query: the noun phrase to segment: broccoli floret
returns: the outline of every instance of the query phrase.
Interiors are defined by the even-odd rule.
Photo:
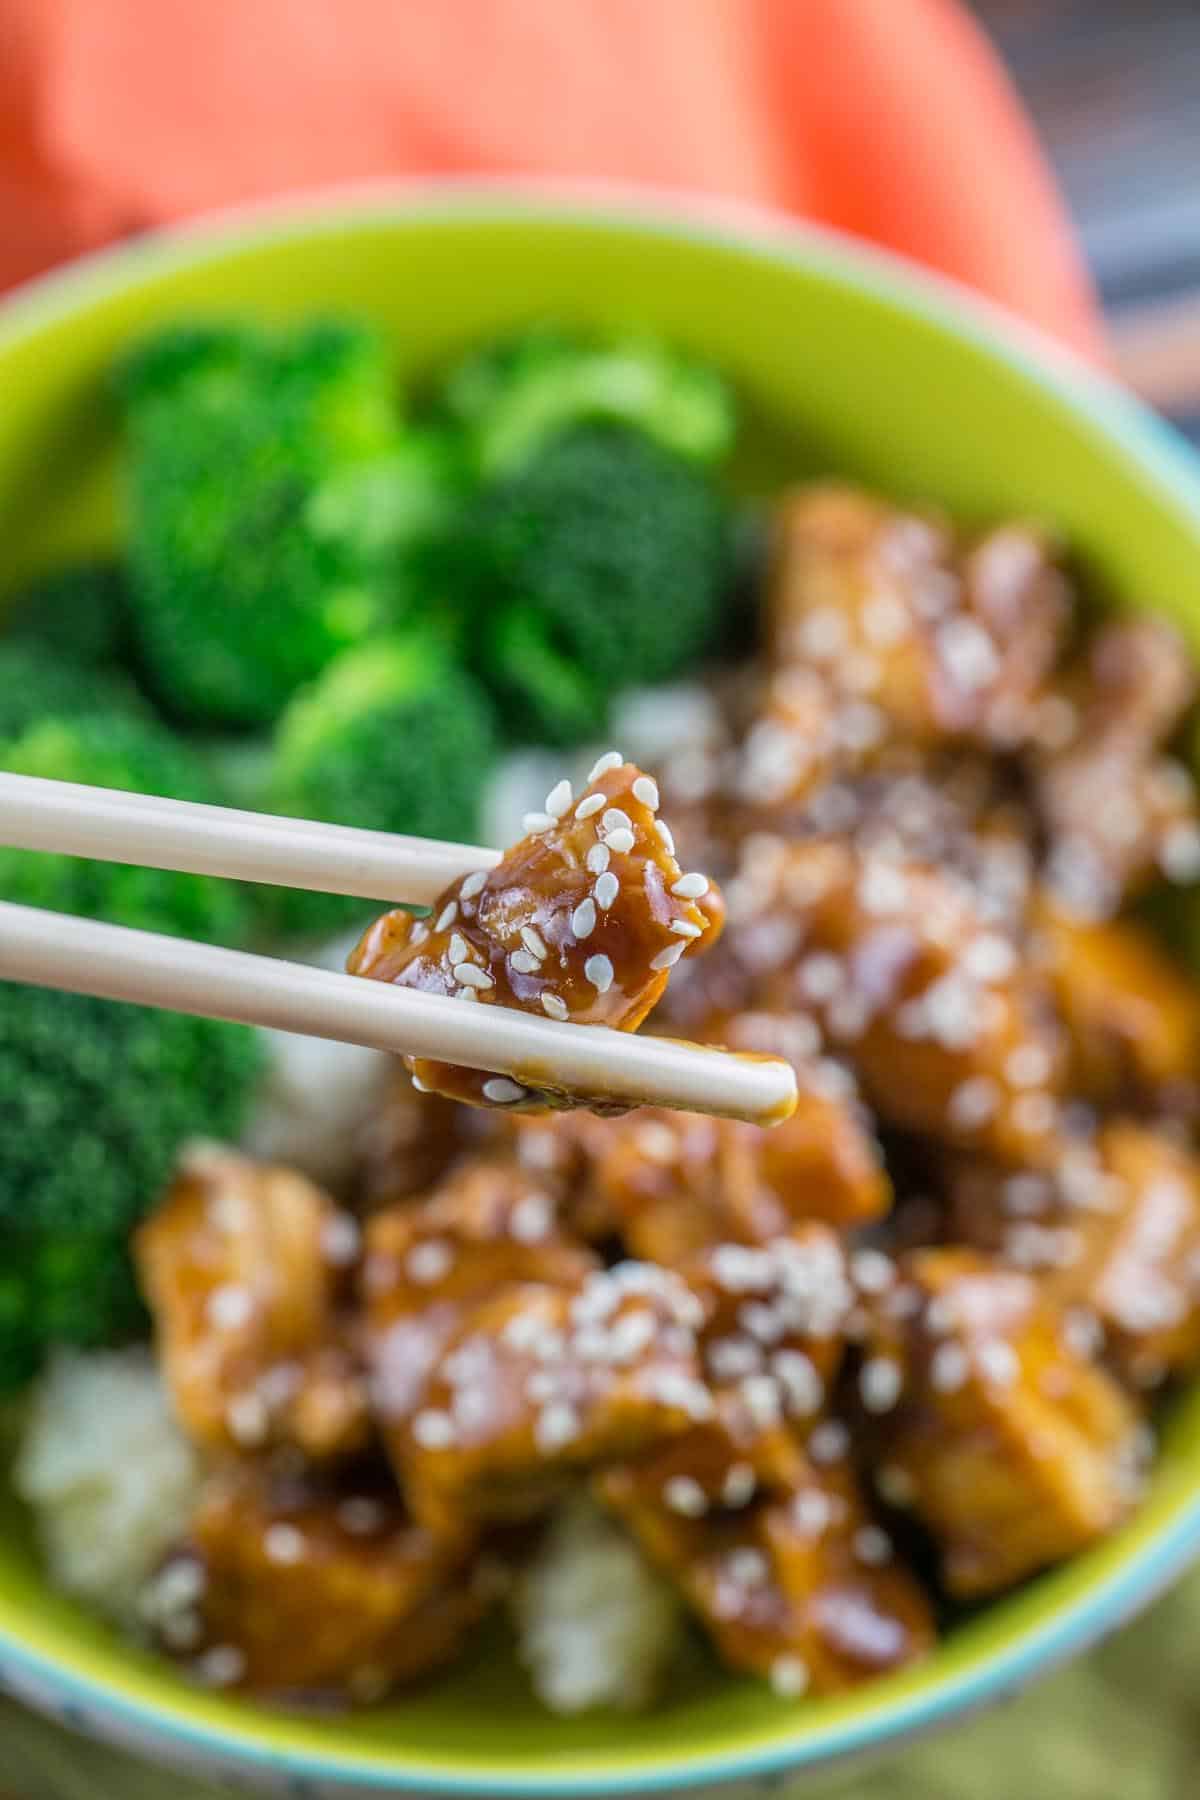
[[[392,616],[400,551],[436,509],[439,469],[427,443],[411,443],[399,433],[384,340],[369,327],[328,322],[273,334],[235,324],[177,329],[149,342],[125,367],[122,384],[129,427],[130,560],[133,632],[141,663],[162,704],[183,718],[224,727],[269,724],[298,687],[312,678],[342,649],[360,642]]]
[[[316,683],[296,697],[280,719],[268,796],[273,811],[373,829],[471,841],[476,828],[479,798],[494,746],[492,712],[482,688],[452,660],[443,644],[430,633],[415,633],[384,638],[341,656]],[[350,898],[277,890],[276,916],[281,929],[296,933],[335,929],[371,912],[370,904]]]
[[[249,932],[250,910],[246,893],[235,884],[212,878],[0,847],[0,892],[6,899],[132,926],[224,943],[244,942]],[[7,742],[0,742],[0,767],[16,773],[203,802],[219,799],[201,762],[164,727],[151,719],[114,711],[49,715]]]
[[[128,594],[124,569],[115,561],[90,561],[57,569],[21,592],[3,608],[3,628],[10,639],[29,642],[87,665],[90,669],[119,665],[127,652]]]
[[[10,1390],[31,1375],[52,1342],[95,1344],[112,1341],[135,1329],[141,1314],[127,1252],[127,1234],[167,1181],[182,1141],[195,1136],[231,1136],[239,1130],[263,1063],[260,1039],[243,1027],[15,985],[0,985],[0,1299],[0,1391]]]
[[[481,674],[500,694],[512,729],[520,736],[569,744],[603,729],[612,695],[622,688],[666,680],[714,646],[719,634],[730,563],[727,507],[707,473],[626,426],[582,426],[549,441],[521,472],[484,490],[459,524],[461,581],[475,587],[477,608],[474,630]]]
[[[435,397],[435,405],[465,431],[479,473],[488,479],[513,471],[528,461],[550,437],[571,426],[603,420],[631,425],[678,454],[703,463],[716,463],[730,450],[735,430],[734,404],[728,385],[713,369],[655,341],[638,338],[604,338],[539,326],[472,353],[448,372]]]
[[[17,736],[37,722],[54,717],[76,718],[98,712],[136,711],[140,707],[133,689],[117,676],[93,672],[80,663],[54,656],[33,643],[5,641],[0,642],[0,744]]]

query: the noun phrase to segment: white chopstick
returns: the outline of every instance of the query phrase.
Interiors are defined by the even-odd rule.
[[[653,1104],[770,1124],[790,1114],[796,1099],[795,1073],[783,1061],[752,1059],[669,1040],[557,1022],[496,1005],[473,1004],[275,959],[0,902],[0,979],[311,1035],[498,1072],[524,1085],[547,1079],[576,1093],[638,1105]]]
[[[386,903],[431,904],[449,884],[468,872],[495,867],[501,854],[495,850],[219,807],[0,772],[0,845],[18,849],[55,852],[105,861],[360,897]]]

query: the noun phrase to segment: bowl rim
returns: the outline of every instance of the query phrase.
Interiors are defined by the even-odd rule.
[[[955,281],[831,228],[815,225],[750,202],[611,181],[471,176],[391,178],[336,184],[221,209],[76,258],[64,266],[26,281],[0,299],[0,359],[90,305],[173,269],[210,265],[241,249],[339,233],[348,225],[537,222],[573,231],[620,231],[725,250],[755,262],[792,266],[891,303],[1039,385],[1125,454],[1131,478],[1146,480],[1200,543],[1200,463],[1182,438],[1103,373],[1044,333]],[[737,1750],[670,1752],[639,1771],[596,1752],[556,1773],[544,1764],[484,1777],[375,1749],[365,1754],[288,1749],[255,1736],[255,1714],[214,1725],[183,1717],[172,1704],[124,1693],[112,1678],[85,1673],[0,1625],[0,1668],[13,1673],[13,1690],[45,1708],[52,1689],[62,1722],[103,1736],[106,1713],[129,1743],[140,1739],[159,1754],[241,1769],[251,1779],[333,1783],[343,1789],[471,1800],[537,1800],[538,1796],[650,1795],[811,1770],[903,1744],[1013,1693],[1084,1649],[1155,1599],[1200,1553],[1200,1475],[1171,1500],[1166,1518],[1141,1530],[1080,1592],[1009,1641],[986,1648],[932,1689],[904,1695],[816,1730],[783,1728],[769,1742]]]

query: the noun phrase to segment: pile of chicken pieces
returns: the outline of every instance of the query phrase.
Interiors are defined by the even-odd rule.
[[[775,1130],[645,1109],[619,1117],[531,1110],[543,1093],[438,1066],[397,1073],[370,1128],[353,1192],[332,1197],[295,1172],[199,1146],[137,1238],[137,1257],[175,1410],[212,1469],[190,1529],[148,1591],[147,1619],[159,1643],[204,1681],[273,1695],[369,1702],[458,1655],[561,1499],[585,1484],[673,1582],[729,1667],[767,1678],[782,1695],[840,1690],[922,1656],[947,1605],[993,1595],[1104,1537],[1136,1507],[1153,1447],[1146,1409],[1161,1386],[1200,1363],[1200,1165],[1193,1150],[1200,998],[1130,909],[1161,883],[1200,876],[1200,833],[1190,777],[1165,751],[1194,693],[1190,661],[1170,629],[1145,617],[1086,626],[1054,543],[1019,523],[975,535],[846,487],[800,488],[778,510],[760,661],[723,682],[722,728],[650,776],[608,757],[581,799],[559,789],[499,870],[465,878],[424,923],[389,914],[359,947],[357,972],[579,1020],[648,1028],[790,1059],[801,1084],[798,1111]]]

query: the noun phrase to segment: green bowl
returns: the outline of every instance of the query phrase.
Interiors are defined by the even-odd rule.
[[[1200,647],[1200,485],[1186,451],[1165,430],[1099,378],[961,292],[832,237],[724,208],[701,219],[626,196],[450,186],[325,196],[285,208],[246,211],[92,259],[23,291],[0,309],[0,521],[5,587],[62,556],[111,544],[117,531],[114,421],[105,378],[115,356],[143,330],[181,314],[233,308],[281,318],[342,307],[374,315],[391,335],[401,376],[473,340],[537,315],[649,326],[709,357],[738,380],[752,409],[741,473],[761,486],[817,472],[847,474],[905,495],[938,499],[968,518],[1032,513],[1061,527],[1097,595],[1168,612]],[[680,1792],[737,1781],[754,1793],[792,1773],[896,1742],[1016,1688],[1112,1628],[1169,1581],[1200,1548],[1200,1386],[1172,1406],[1153,1490],[1137,1518],[1108,1542],[963,1622],[923,1666],[837,1699],[784,1703],[759,1685],[706,1671],[650,1716],[553,1720],[538,1710],[506,1655],[481,1647],[469,1667],[380,1711],[353,1718],[296,1719],[186,1687],[165,1665],[131,1650],[46,1587],[14,1508],[0,1537],[0,1683],[72,1725],[154,1757],[304,1797],[374,1793],[535,1796]]]

